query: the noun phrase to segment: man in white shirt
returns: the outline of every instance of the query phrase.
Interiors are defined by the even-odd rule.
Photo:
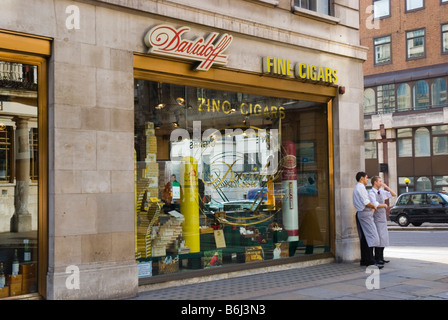
[[[384,266],[375,264],[373,252],[373,248],[379,246],[380,244],[377,228],[374,222],[373,214],[377,207],[370,201],[366,187],[368,180],[368,175],[364,172],[358,172],[356,175],[357,184],[354,189],[353,194],[353,203],[357,211],[356,216],[357,227],[361,245],[361,260],[360,264],[364,266],[375,265],[380,269]]]
[[[371,178],[372,188],[369,192],[369,196],[370,200],[377,208],[373,216],[374,220],[378,233],[380,242],[379,246],[375,247],[375,259],[377,264],[382,264],[390,262],[384,259],[384,248],[389,245],[389,236],[387,226],[387,221],[386,210],[388,206],[385,202],[387,200],[398,195],[393,191],[385,184],[383,182],[382,178],[378,176],[375,176]]]

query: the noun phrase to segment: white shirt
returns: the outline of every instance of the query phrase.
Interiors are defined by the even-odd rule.
[[[369,197],[365,185],[359,182],[358,182],[354,189],[353,194],[353,202],[354,206],[358,212],[366,210],[366,205],[370,203]]]

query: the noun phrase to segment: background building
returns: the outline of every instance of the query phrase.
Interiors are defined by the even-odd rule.
[[[364,166],[362,124],[363,64],[367,50],[359,42],[359,10],[357,1],[336,0],[332,1],[248,0],[223,1],[139,0],[133,1],[111,0],[2,0],[0,15],[0,71],[2,76],[0,120],[7,131],[1,133],[2,150],[0,164],[2,195],[0,259],[9,278],[9,290],[2,289],[2,296],[28,294],[49,299],[104,299],[136,296],[139,285],[170,281],[171,285],[186,278],[302,261],[311,257],[351,261],[359,259],[359,244],[351,198],[355,172]],[[291,200],[287,204],[299,226],[299,241],[274,238],[273,220],[244,234],[228,223],[222,223],[227,247],[215,256],[223,262],[221,268],[207,268],[206,262],[217,261],[210,253],[217,248],[210,219],[198,214],[203,208],[196,202],[200,193],[199,174],[207,179],[203,199],[251,200],[253,195],[238,187],[284,191],[270,194],[264,211],[243,218],[265,217],[276,206],[276,196],[298,198],[299,210]],[[297,168],[297,175],[286,188],[281,186],[285,179],[277,174],[270,178],[261,172],[275,144],[260,134],[262,130],[281,133],[297,150],[287,165]],[[176,207],[185,218],[165,213],[158,217],[157,230],[153,228],[150,212],[162,198],[166,184],[173,200],[193,199]],[[221,135],[221,140],[195,139],[195,121],[201,121],[200,137],[204,138],[206,129],[245,128],[234,136]],[[223,168],[228,168],[236,161],[233,172],[241,180],[223,181],[232,194],[222,194],[211,180],[230,176],[216,174]],[[295,242],[287,256],[274,255],[274,242]],[[178,46],[169,56],[170,46],[161,52],[155,49],[168,34]],[[176,174],[181,185],[180,195],[169,188],[170,174]],[[203,157],[186,164],[184,152],[201,152]],[[245,137],[249,125],[255,127],[259,137]],[[229,151],[224,159],[214,160],[221,149]],[[177,241],[169,242],[172,235],[185,242],[188,252]],[[20,265],[19,274],[11,278],[17,266],[16,260]],[[179,140],[172,140],[172,133],[181,133]],[[158,31],[168,31],[152,38],[151,33]],[[147,244],[157,238],[166,242]],[[259,246],[265,251],[245,249]],[[297,227],[290,236],[296,237]]]
[[[406,190],[405,179],[410,179],[409,190],[448,190],[448,119],[447,96],[448,66],[448,1],[410,0],[381,0],[377,1],[360,0],[361,23],[360,28],[362,45],[369,48],[367,60],[364,65],[364,120],[366,169],[370,176],[380,173],[393,189],[398,189],[400,193]]]

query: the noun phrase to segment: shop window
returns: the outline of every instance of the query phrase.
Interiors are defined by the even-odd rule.
[[[416,186],[416,191],[432,191],[432,185],[431,180],[427,177],[420,177],[417,179]]]
[[[448,192],[448,176],[434,176],[433,179],[434,187],[434,191],[439,192],[443,192],[441,191]]]
[[[447,52],[448,54],[448,24],[443,24],[441,28],[442,30],[442,53],[446,54]],[[448,0],[447,1],[448,3]]]
[[[406,0],[406,11],[409,11],[416,10],[424,8],[424,0]]]
[[[330,14],[330,11],[329,0],[295,0],[294,4],[298,7],[314,11],[328,15]]]
[[[389,17],[390,15],[390,0],[374,0],[373,4],[374,6],[374,18],[376,19],[380,18]]]
[[[420,29],[418,30],[406,32],[407,46],[407,58],[408,60],[412,59],[416,59],[420,58],[425,57],[425,29]]]
[[[412,106],[411,105],[411,92],[410,87],[408,84],[404,83],[398,86],[397,91],[397,107],[398,111],[404,111],[411,110]]]
[[[373,114],[376,112],[375,99],[375,92],[373,89],[369,88],[364,90],[364,113],[367,114]]]
[[[414,109],[417,110],[421,110],[429,108],[430,103],[429,102],[429,88],[428,84],[425,80],[421,80],[416,82],[413,89],[414,103]]]
[[[432,133],[433,151],[433,155],[448,155],[448,125],[440,125],[438,126],[432,126]]]
[[[391,54],[391,36],[386,36],[374,39],[375,64],[378,65],[391,63],[392,59]]]
[[[446,82],[443,78],[439,78],[434,80],[431,87],[432,95],[432,106],[445,106],[447,102],[447,87]]]
[[[291,257],[314,253],[326,252],[330,249],[328,191],[328,153],[326,105],[288,99],[135,79],[135,122],[136,232],[136,255],[140,269],[148,271],[143,277],[178,272],[229,266],[234,264]]]
[[[389,85],[385,85],[379,86],[377,88],[377,95],[378,113],[391,113],[395,111],[395,87],[394,83]]]
[[[0,61],[0,102],[1,106],[0,119],[0,179],[1,195],[0,234],[0,274],[5,276],[7,283],[0,283],[0,289],[1,297],[37,292],[38,224],[39,213],[38,202],[38,183],[31,183],[31,180],[37,180],[37,166],[39,154],[38,149],[39,141],[35,135],[37,129],[29,129],[38,124],[38,79],[37,66],[8,61]]]
[[[414,139],[414,143],[415,157],[427,157],[431,156],[430,143],[430,133],[428,129],[423,127],[422,128],[418,128],[415,132]]]
[[[412,157],[413,155],[412,131],[412,128],[405,128],[401,129],[397,129],[398,154],[399,157]]]

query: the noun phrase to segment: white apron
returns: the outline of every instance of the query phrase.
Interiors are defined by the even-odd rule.
[[[387,223],[386,208],[378,208],[373,215],[374,222],[376,226],[378,232],[379,242],[380,242],[379,247],[385,247],[389,245],[389,235],[387,227]],[[369,197],[372,203],[376,204],[376,205],[380,204],[384,204],[386,199],[392,198],[392,196],[389,192],[382,190],[377,190],[373,188],[369,192]]]

